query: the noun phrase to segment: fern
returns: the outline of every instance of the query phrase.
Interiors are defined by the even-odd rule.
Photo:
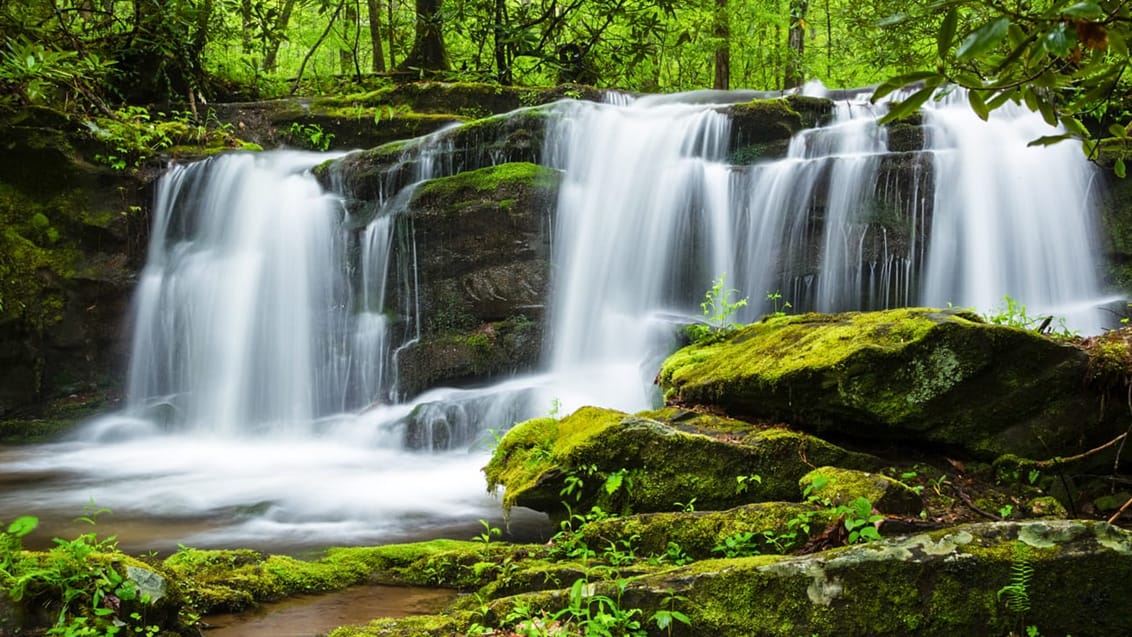
[[[1031,607],[1029,592],[1029,586],[1034,570],[1030,557],[1028,545],[1022,542],[1015,542],[1014,547],[1010,582],[998,590],[997,594],[998,600],[1004,600],[1007,610],[1021,615],[1027,613]]]

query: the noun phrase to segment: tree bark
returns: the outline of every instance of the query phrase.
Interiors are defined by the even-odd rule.
[[[443,37],[441,8],[442,0],[416,0],[416,23],[414,43],[409,55],[400,65],[400,69],[414,69],[422,71],[445,71],[451,69]]]
[[[494,7],[494,25],[493,29],[494,51],[497,73],[497,80],[502,85],[511,85],[513,80],[510,59],[507,48],[507,37],[504,31],[507,20],[507,13],[505,0],[495,0]]]
[[[380,5],[378,0],[367,0],[367,4],[369,20],[369,28],[372,50],[372,63],[371,68],[374,73],[380,73],[386,70],[385,60],[382,47],[381,18]]]
[[[715,52],[715,68],[713,88],[727,91],[730,87],[730,38],[729,17],[727,9],[727,0],[716,0],[715,5],[713,32],[717,42]]]
[[[357,5],[348,1],[344,9],[344,17],[342,23],[343,47],[339,49],[339,57],[340,73],[344,75],[349,74],[354,71],[356,67],[355,52],[350,46],[350,34],[356,31],[359,17]]]
[[[268,34],[268,40],[265,47],[265,53],[263,67],[266,72],[270,73],[276,70],[278,50],[280,46],[295,4],[295,0],[286,0],[279,14],[278,19],[272,33]]]
[[[788,36],[788,58],[786,62],[784,77],[784,88],[788,89],[801,86],[805,81],[803,69],[806,24],[805,18],[809,0],[790,0],[790,18]]]

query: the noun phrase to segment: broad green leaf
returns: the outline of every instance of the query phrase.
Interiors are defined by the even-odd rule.
[[[21,516],[13,521],[7,529],[7,533],[17,537],[23,537],[35,529],[38,525],[38,518],[31,516]]]
[[[1090,20],[1103,18],[1106,15],[1096,2],[1087,1],[1083,1],[1070,6],[1062,10],[1061,14],[1068,17]]]
[[[1031,141],[1027,145],[1028,147],[1043,146],[1047,146],[1055,144],[1062,141],[1068,140],[1073,138],[1073,136],[1069,134],[1060,134],[1062,135],[1043,136]]]
[[[990,110],[994,110],[1002,106],[1008,101],[1012,100],[1017,101],[1015,94],[1017,93],[1017,89],[1013,90],[1005,90],[994,97],[987,101],[988,107]]]
[[[1084,138],[1089,137],[1089,132],[1080,121],[1073,117],[1065,117],[1061,119],[1061,123],[1069,133]]]
[[[918,111],[923,104],[931,97],[935,90],[935,87],[930,86],[922,89],[913,94],[906,99],[891,106],[887,114],[879,122],[884,123],[895,121],[907,116]]]
[[[1126,177],[1126,170],[1125,163],[1123,158],[1117,158],[1114,163],[1113,169],[1116,176],[1122,179]]]
[[[984,98],[981,91],[974,90],[968,90],[968,102],[974,113],[981,119],[985,121],[988,119],[990,111]]]
[[[1076,43],[1076,31],[1069,29],[1067,23],[1063,23],[1058,24],[1043,37],[1042,42],[1043,48],[1050,53],[1059,57],[1066,57]]]
[[[956,52],[956,58],[961,61],[979,56],[997,45],[1006,35],[1010,25],[1009,18],[1001,17],[977,29],[967,36]]]
[[[958,16],[958,8],[953,6],[945,16],[941,24],[939,33],[937,39],[938,56],[944,59],[953,42],[957,24]]]
[[[1039,111],[1042,116],[1044,121],[1051,126],[1056,126],[1058,121],[1058,117],[1053,105],[1048,99],[1040,99],[1038,103]]]
[[[935,86],[942,82],[942,78],[937,72],[931,71],[919,71],[896,76],[878,85],[870,99],[871,102],[875,103],[892,92],[910,84],[922,81],[935,80]]]
[[[1108,130],[1113,137],[1124,139],[1128,136],[1128,132],[1125,127],[1119,124],[1113,124],[1109,126]]]
[[[1023,89],[1023,93],[1022,97],[1027,108],[1032,111],[1038,111],[1040,108],[1040,100],[1036,92],[1033,87],[1028,86]]]
[[[617,491],[622,485],[624,477],[624,473],[619,471],[611,474],[607,477],[604,483],[604,489],[606,493],[611,495]]]

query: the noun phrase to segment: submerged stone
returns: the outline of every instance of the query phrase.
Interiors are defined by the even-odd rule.
[[[670,405],[704,405],[736,417],[781,419],[803,429],[865,440],[901,440],[953,449],[988,459],[1007,452],[1039,458],[1055,449],[1068,456],[1112,435],[1115,429],[1105,424],[1112,411],[1099,395],[1085,387],[1090,357],[1079,348],[1018,328],[987,324],[970,312],[911,308],[868,313],[814,314],[770,318],[734,331],[722,340],[687,347],[670,356],[657,378]]]

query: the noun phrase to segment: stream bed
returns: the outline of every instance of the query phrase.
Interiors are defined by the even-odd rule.
[[[243,613],[205,616],[201,621],[205,626],[204,637],[312,637],[325,634],[338,626],[364,624],[376,618],[388,617],[392,618],[435,613],[457,596],[455,591],[439,589],[387,586],[362,586],[321,595],[292,598],[277,603],[265,604],[254,610]]]

